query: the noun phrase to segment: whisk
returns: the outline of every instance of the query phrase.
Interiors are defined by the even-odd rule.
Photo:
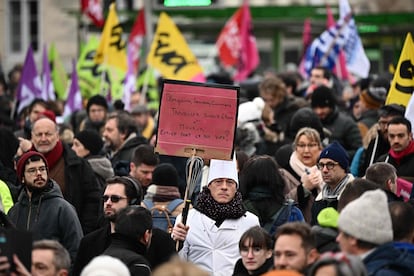
[[[193,156],[187,159],[185,171],[186,171],[186,187],[184,200],[185,202],[185,206],[182,213],[182,222],[185,226],[188,217],[189,207],[191,203],[191,199],[195,189],[196,185],[200,182],[202,174],[201,174],[204,163],[203,159],[201,157],[193,155]],[[183,244],[182,241],[178,241],[176,247],[177,251],[181,249]]]

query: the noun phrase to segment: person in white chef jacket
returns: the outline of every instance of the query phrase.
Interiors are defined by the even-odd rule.
[[[232,275],[235,263],[240,257],[238,245],[240,238],[245,231],[254,226],[259,225],[259,220],[255,215],[245,210],[242,204],[242,194],[238,191],[239,185],[236,161],[229,161],[212,159],[210,163],[210,167],[207,186],[203,188],[193,209],[189,210],[186,226],[181,221],[181,214],[177,219],[172,234],[172,239],[183,241],[183,246],[178,255],[183,259],[196,264],[213,275]]]

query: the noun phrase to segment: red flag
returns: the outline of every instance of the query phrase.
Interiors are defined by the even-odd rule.
[[[104,25],[104,20],[101,0],[81,0],[81,6],[82,12],[86,14],[92,21],[95,25],[99,27],[103,27]]]
[[[218,49],[220,60],[224,66],[237,66],[237,72],[234,79],[240,81],[245,79],[259,64],[259,56],[255,38],[252,33],[252,20],[247,0],[245,0],[242,7],[239,8],[233,16],[229,19],[221,32],[217,41],[216,46]]]
[[[142,8],[139,12],[130,34],[128,42],[128,57],[131,59],[132,63],[132,72],[133,72],[135,76],[138,70],[141,48],[145,34],[146,34],[145,22],[144,11]]]
[[[260,60],[255,37],[253,36],[252,31],[252,20],[247,0],[245,0],[243,4],[243,11],[241,25],[241,42],[240,57],[239,62],[237,68],[237,72],[234,78],[235,80],[240,81],[246,79],[251,72],[259,65]]]
[[[333,68],[333,72],[339,79],[344,80],[348,80],[349,78],[349,74],[346,65],[346,59],[345,54],[343,50],[340,50],[339,52],[337,61],[335,67]],[[327,14],[326,25],[327,29],[328,29],[336,24],[334,17],[329,5],[326,5]]]

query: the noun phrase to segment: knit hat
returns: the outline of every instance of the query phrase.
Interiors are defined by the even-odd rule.
[[[208,185],[214,180],[220,178],[226,178],[234,180],[236,183],[238,189],[239,187],[238,174],[237,169],[237,165],[235,160],[221,160],[211,159],[210,161],[210,165],[208,179],[207,181]]]
[[[110,256],[105,255],[101,255],[94,258],[89,263],[81,272],[81,276],[130,276],[130,272],[126,265],[118,259]]]
[[[108,104],[105,98],[101,95],[94,95],[88,100],[86,108],[88,114],[89,114],[89,110],[92,105],[98,105],[104,107],[107,111],[108,109]]]
[[[350,202],[341,212],[339,216],[338,225],[340,230],[362,241],[368,242],[379,245],[389,242],[393,240],[393,231],[391,217],[388,206],[387,197],[384,191],[378,189],[376,190],[368,191],[364,193],[358,198]]]
[[[323,227],[327,227],[336,228],[338,227],[338,223],[337,223],[339,215],[338,211],[332,207],[329,207],[322,209],[319,213],[317,217],[318,224]]]
[[[157,165],[153,172],[152,177],[152,183],[156,185],[165,186],[173,186],[178,187],[179,185],[178,173],[176,168],[172,165],[168,163],[162,163],[158,165]]]
[[[87,129],[82,131],[75,135],[75,138],[79,140],[86,149],[89,150],[91,155],[98,155],[100,152],[104,144],[103,140],[99,133],[93,130],[92,130]]]
[[[252,101],[245,102],[239,105],[238,112],[238,122],[241,123],[245,123],[251,121],[259,120],[261,119],[263,110],[265,105],[264,101],[261,97],[257,97]]]
[[[54,122],[56,123],[56,114],[51,110],[46,109],[46,110],[40,113],[39,118],[44,118],[42,117],[48,118]]]
[[[320,155],[318,160],[319,160],[323,158],[328,158],[333,160],[339,163],[340,166],[346,171],[348,171],[349,167],[349,158],[348,154],[342,146],[338,142],[334,141],[334,142],[323,149]]]
[[[374,80],[370,86],[360,94],[360,99],[365,105],[368,109],[377,109],[381,107],[385,102],[387,96],[388,90],[390,86],[389,81],[383,78],[379,78],[375,80]]]
[[[16,167],[17,176],[19,180],[19,182],[22,182],[23,177],[26,163],[27,163],[27,160],[34,156],[39,156],[44,162],[47,168],[48,173],[49,171],[48,164],[46,159],[43,154],[40,153],[35,151],[28,151],[21,156],[18,161]]]
[[[333,90],[327,87],[322,85],[323,86],[318,86],[313,92],[311,98],[311,106],[312,108],[319,107],[327,107],[334,108],[336,105],[336,99]]]

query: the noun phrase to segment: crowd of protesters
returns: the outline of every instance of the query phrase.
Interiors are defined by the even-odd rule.
[[[20,113],[16,114],[14,98],[21,68],[17,66],[8,73],[8,82],[3,74],[0,79],[0,201],[2,232],[26,231],[31,233],[31,252],[20,253],[9,244],[12,254],[7,256],[7,250],[0,252],[0,275],[89,275],[414,275],[414,208],[411,189],[414,178],[414,147],[411,122],[404,117],[405,106],[385,103],[391,80],[388,76],[375,76],[350,83],[340,81],[324,67],[315,67],[307,81],[296,72],[267,73],[247,84],[237,83],[241,88],[234,148],[236,158],[232,160],[205,160],[183,224],[184,202],[172,211],[165,208],[171,201],[185,198],[186,178],[186,158],[159,155],[154,150],[157,132],[157,110],[152,110],[144,94],[127,112],[121,102],[112,103],[100,94],[85,100],[85,108],[63,119],[62,103],[35,100]],[[175,226],[164,229],[155,228],[154,215],[157,210],[167,211],[175,221]],[[208,81],[232,83],[227,75],[210,75]],[[31,255],[31,268],[24,260]],[[149,202],[158,208],[149,208],[144,202]]]

